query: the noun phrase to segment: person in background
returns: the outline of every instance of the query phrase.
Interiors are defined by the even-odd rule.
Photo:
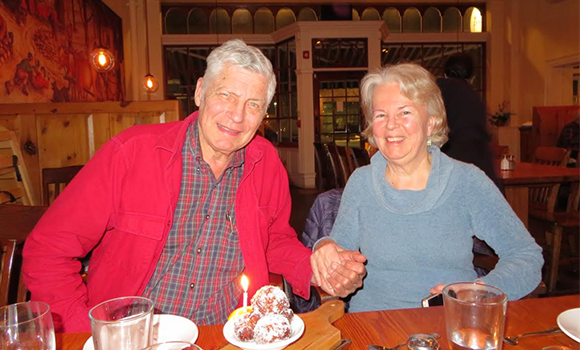
[[[349,310],[353,312],[420,307],[422,299],[433,293],[440,293],[446,284],[461,281],[475,281],[500,287],[512,301],[527,295],[540,283],[543,260],[541,250],[493,182],[479,169],[473,165],[452,159],[439,150],[447,139],[445,111],[441,95],[432,75],[419,65],[406,63],[390,66],[368,73],[361,82],[361,100],[367,126],[362,134],[380,150],[372,157],[370,165],[356,169],[344,189],[338,214],[329,238],[323,238],[316,242],[311,260],[315,275],[323,275],[341,266],[339,254],[344,250],[359,251],[367,258],[367,273],[363,286],[352,295]],[[473,266],[472,235],[484,240],[498,253],[499,263],[488,275],[478,278]]]
[[[442,146],[441,151],[450,157],[461,161],[473,164],[482,170],[496,185],[503,194],[504,190],[503,185],[497,176],[492,153],[489,146],[490,136],[487,131],[486,109],[479,95],[473,88],[469,81],[473,78],[473,60],[467,53],[458,53],[449,57],[445,63],[444,68],[445,78],[437,78],[436,82],[441,92],[447,115],[448,133],[449,140]]]
[[[562,129],[559,135],[557,142],[557,147],[561,147],[563,148],[570,149],[571,151],[570,159],[577,159],[580,148],[580,113],[576,113],[574,118],[571,122],[566,124]]]
[[[23,267],[24,281],[33,299],[50,304],[57,332],[86,332],[90,330],[88,311],[102,301],[122,296],[138,295],[152,299],[156,312],[185,316],[200,325],[225,323],[229,314],[242,303],[241,274],[247,275],[250,281],[249,296],[262,286],[269,284],[269,273],[281,274],[293,287],[296,294],[309,298],[310,282],[315,282],[310,263],[311,251],[302,245],[288,222],[291,204],[287,175],[275,148],[263,138],[255,135],[275,91],[276,81],[271,64],[258,48],[247,46],[242,40],[231,40],[212,51],[207,60],[207,71],[197,82],[195,100],[199,110],[184,120],[173,123],[135,126],[114,137],[99,150],[59,196],[26,240]],[[340,269],[324,276],[325,288],[336,294],[345,294],[360,285],[365,272],[363,256],[358,252],[343,252]],[[79,273],[82,257],[92,252],[85,286]]]

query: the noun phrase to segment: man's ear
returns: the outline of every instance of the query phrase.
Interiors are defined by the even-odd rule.
[[[202,96],[202,87],[203,77],[200,77],[197,81],[194,95],[195,103],[197,107],[200,107]]]

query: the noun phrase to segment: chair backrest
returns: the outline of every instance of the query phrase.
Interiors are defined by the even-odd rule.
[[[13,272],[14,258],[16,249],[17,241],[13,239],[0,238],[0,307],[8,304],[9,297],[9,293],[11,288],[11,282],[13,279]]]
[[[541,185],[530,187],[529,192],[529,210],[531,216],[541,218],[545,217],[546,213],[550,213],[554,212],[558,194],[560,187],[560,182],[555,184],[547,185],[543,186]],[[566,167],[570,156],[570,151],[563,148],[547,146],[542,146],[535,149],[533,163],[542,164],[552,166],[559,166]]]
[[[28,205],[35,205],[32,193],[32,188],[26,168],[23,162],[23,158],[17,138],[13,131],[0,129],[0,204],[5,203],[16,203]]]
[[[353,164],[352,158],[349,154],[346,146],[335,145],[338,156],[339,166],[340,170],[341,170],[344,182],[345,185],[354,169],[355,168]]]
[[[43,204],[47,206],[56,199],[56,198],[64,188],[82,168],[81,164],[76,166],[70,166],[58,168],[45,168],[42,170]],[[54,190],[51,192],[51,187]]]
[[[370,164],[370,158],[369,154],[366,149],[353,147],[351,150],[354,155],[355,166],[357,167],[361,167]]]
[[[335,188],[343,188],[346,184],[348,178],[347,175],[347,169],[344,167],[345,161],[341,160],[341,157],[339,153],[338,146],[333,142],[326,144],[329,152],[331,163],[332,161],[334,173],[336,174],[336,180],[337,180]]]
[[[319,190],[328,190],[337,187],[338,179],[337,177],[336,166],[329,151],[328,146],[329,145],[317,142],[316,142],[314,143],[315,153],[315,160],[316,182],[316,188]]]

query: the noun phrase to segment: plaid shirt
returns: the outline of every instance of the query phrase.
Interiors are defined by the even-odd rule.
[[[244,267],[235,220],[234,208],[236,191],[243,173],[244,150],[237,151],[231,163],[217,181],[208,163],[203,160],[198,135],[198,125],[196,120],[188,131],[182,152],[183,160],[183,174],[180,194],[174,216],[174,222],[154,273],[143,294],[154,301],[157,312],[178,315],[191,319],[199,325],[226,323],[229,314],[236,308],[242,292],[239,279]]]

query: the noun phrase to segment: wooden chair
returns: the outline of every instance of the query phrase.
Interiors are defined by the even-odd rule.
[[[56,198],[64,188],[82,168],[82,165],[78,165],[74,166],[70,166],[58,168],[44,168],[42,171],[43,203],[46,206],[50,205]],[[52,192],[50,191],[51,187],[55,188]]]
[[[18,141],[14,132],[9,130],[0,129],[0,204],[5,203],[18,203],[28,205],[34,205],[34,197],[32,194],[32,187],[29,179],[27,170],[23,162],[23,158]]]
[[[529,191],[529,223],[530,231],[539,244],[544,248],[547,289],[549,293],[555,292],[557,283],[564,229],[569,229],[578,228],[578,216],[572,213],[572,208],[573,198],[578,197],[577,191],[577,182],[572,187],[576,189],[571,192],[568,200],[569,204],[566,212],[555,212],[556,204],[561,184],[557,183],[550,185],[542,185],[531,187]],[[546,165],[566,167],[569,161],[570,151],[564,148],[545,146],[541,146],[536,149],[534,153],[533,162]]]
[[[557,184],[535,186],[530,188],[529,193],[529,213],[530,217],[545,220],[554,210],[556,203],[558,194],[560,187],[560,183],[555,183]],[[534,163],[555,166],[561,166],[566,167],[569,161],[570,151],[563,148],[555,147],[538,147],[534,154]]]
[[[11,264],[2,263],[2,274],[5,272],[4,267],[9,266],[10,271],[9,280],[5,279],[3,274],[0,280],[0,307],[6,296],[8,304],[27,301],[27,290],[22,280],[21,268],[22,264],[22,250],[25,240],[36,224],[44,214],[48,207],[36,206],[5,204],[0,206],[0,244],[2,247],[2,253],[12,250],[12,255]],[[4,293],[3,283],[8,283],[8,294]],[[2,255],[0,260],[5,261],[8,256]],[[9,249],[4,249],[7,241]]]
[[[338,187],[337,169],[333,159],[329,151],[328,145],[322,143],[316,142],[314,143],[315,153],[315,160],[316,182],[316,189],[324,191]]]
[[[355,155],[354,156],[355,167],[361,167],[370,164],[370,160],[369,153],[363,148],[358,148],[355,147],[351,148],[351,152]]]
[[[333,142],[327,144],[328,150],[329,150],[330,158],[334,165],[334,171],[336,175],[337,182],[336,184],[336,188],[342,188],[345,186],[348,179],[348,175],[351,173],[348,173],[347,162],[346,158],[341,160],[341,156],[339,152],[339,147]]]
[[[353,163],[351,154],[347,150],[348,146],[344,146],[334,145],[338,156],[338,160],[339,168],[342,172],[343,180],[345,185],[355,168]]]
[[[13,239],[0,238],[0,307],[8,304],[9,298],[9,293],[11,289],[13,278],[13,271],[14,259],[17,243],[17,241]]]

